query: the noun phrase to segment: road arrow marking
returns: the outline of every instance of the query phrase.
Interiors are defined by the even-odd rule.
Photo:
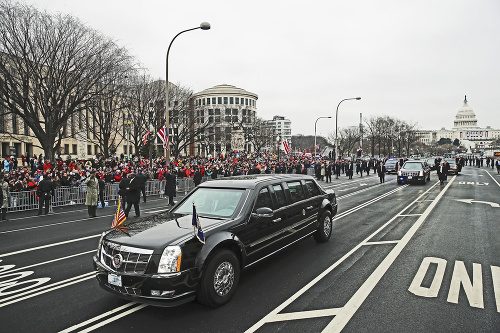
[[[358,185],[363,186],[367,185],[369,184],[361,183]]]
[[[472,199],[456,199],[456,201],[462,202],[470,204],[475,203],[481,203],[490,205],[492,207],[499,208],[500,206],[500,204],[491,202],[481,201],[476,201]]]

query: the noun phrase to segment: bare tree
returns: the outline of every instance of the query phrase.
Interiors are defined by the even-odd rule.
[[[339,148],[338,150],[341,155],[346,155],[354,154],[355,148],[359,144],[360,138],[359,127],[349,126],[351,127],[340,128],[338,137]],[[329,140],[334,142],[335,136],[334,132],[333,134],[329,134]]]
[[[85,112],[86,106],[107,90],[108,85],[116,81],[126,70],[131,59],[124,48],[120,48],[111,40],[84,25],[71,15],[51,15],[46,12],[41,12],[30,6],[0,2],[0,96],[1,112],[19,117],[32,131],[39,141],[47,158],[52,159],[61,145],[61,141],[66,135],[64,130],[73,115]]]
[[[249,141],[251,142],[256,152],[260,152],[264,148],[268,147],[271,151],[277,146],[275,129],[271,123],[261,118],[256,117],[254,125],[244,128]]]

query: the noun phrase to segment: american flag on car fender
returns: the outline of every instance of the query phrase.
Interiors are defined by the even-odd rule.
[[[201,243],[205,244],[205,238],[203,232],[196,209],[194,202],[193,203],[193,211],[192,224],[193,228],[197,229],[196,236]]]
[[[111,227],[128,235],[125,230],[128,230],[128,227],[124,227],[120,225],[126,220],[126,217],[123,209],[121,205],[121,200],[119,200],[117,210],[115,214],[113,220],[112,225]]]

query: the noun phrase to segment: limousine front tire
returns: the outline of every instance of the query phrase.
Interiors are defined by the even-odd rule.
[[[236,290],[239,281],[240,273],[240,264],[238,259],[232,251],[226,250],[220,250],[214,254],[208,263],[205,271],[200,282],[197,295],[197,300],[203,304],[215,308],[219,307],[230,301]]]
[[[325,211],[321,217],[319,223],[318,229],[316,231],[313,235],[313,236],[316,241],[321,243],[326,242],[330,239],[332,231],[332,226],[333,224],[332,219],[332,215],[329,211]]]

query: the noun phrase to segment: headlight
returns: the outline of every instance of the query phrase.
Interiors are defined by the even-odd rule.
[[[181,257],[182,255],[180,246],[167,246],[164,250],[160,259],[158,270],[158,273],[169,273],[176,272],[180,271],[181,261]]]
[[[422,169],[419,174],[420,176],[424,176],[424,172]]]
[[[398,171],[398,176],[402,176],[402,172],[400,171]]]

